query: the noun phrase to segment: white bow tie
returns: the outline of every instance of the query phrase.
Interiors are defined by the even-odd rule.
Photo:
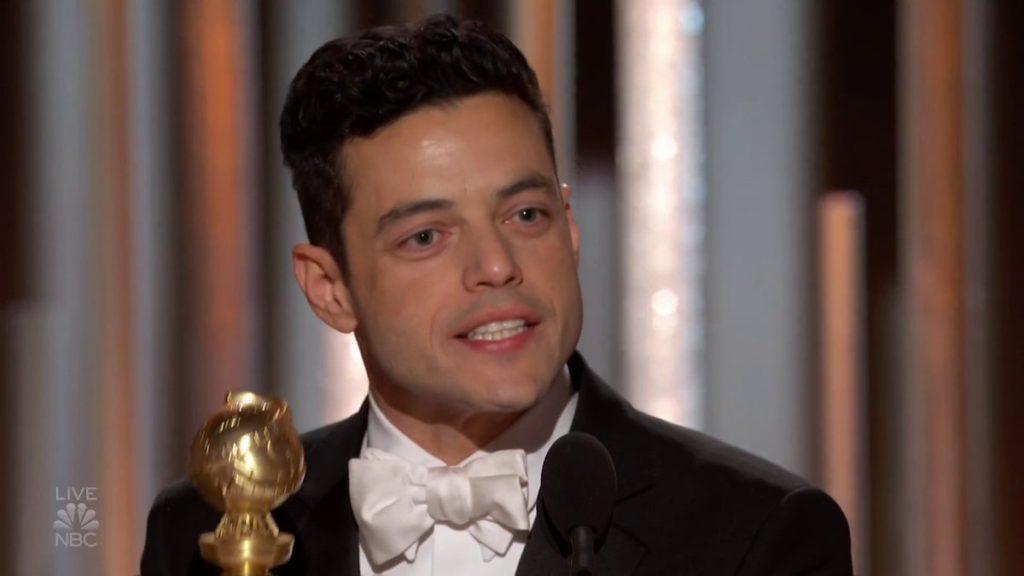
[[[477,458],[461,466],[429,468],[411,463],[385,452],[371,448],[366,450],[365,458],[349,460],[350,495],[353,511],[368,558],[376,566],[401,554],[409,561],[414,561],[422,536],[437,522],[446,522],[466,529],[481,545],[481,552],[485,561],[507,552],[516,531],[529,530],[526,456],[522,450],[503,450]]]

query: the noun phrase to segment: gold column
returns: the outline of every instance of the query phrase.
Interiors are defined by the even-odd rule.
[[[557,11],[555,0],[522,0],[513,3],[511,7],[513,11],[512,24],[512,35],[517,45],[524,53],[537,75],[543,94],[553,103],[554,90],[556,85],[555,74],[555,34]]]
[[[518,0],[509,4],[510,16],[510,36],[524,54],[537,75],[539,84],[546,103],[550,108],[559,174],[563,180],[572,180],[575,162],[574,108],[573,37],[573,14],[571,4],[565,0]]]
[[[907,484],[904,495],[908,503],[905,529],[911,539],[906,573],[936,576],[958,576],[966,574],[966,539],[965,376],[963,287],[964,283],[964,180],[962,150],[962,74],[963,42],[961,24],[963,9],[962,0],[911,0],[901,5],[901,146],[903,257],[905,296],[905,368],[907,427],[904,448]]]
[[[102,519],[101,572],[107,574],[132,574],[137,568],[137,556],[144,527],[136,525],[135,505],[139,474],[135,428],[136,354],[133,324],[135,308],[134,303],[131,175],[132,151],[129,142],[129,37],[128,6],[125,0],[104,0],[96,5],[97,75],[102,80],[93,84],[98,111],[93,131],[98,137],[98,143],[95,193],[99,202],[97,214],[100,271],[92,280],[97,283],[94,325],[99,338],[97,343],[98,373],[95,381],[98,394],[100,452],[98,456],[102,490],[98,517]]]
[[[246,232],[250,228],[244,144],[247,103],[244,73],[248,69],[244,49],[243,3],[227,0],[190,0],[182,5],[184,138],[183,143],[185,214],[183,240],[185,245],[187,282],[186,368],[188,413],[183,415],[186,430],[197,429],[204,415],[219,406],[228,390],[254,387],[248,365],[252,334],[247,297],[251,290]]]
[[[819,345],[819,415],[821,478],[823,488],[836,499],[846,515],[850,528],[855,570],[868,566],[868,543],[865,537],[865,445],[867,441],[865,413],[863,303],[864,284],[863,271],[863,209],[860,196],[854,192],[831,192],[818,203]]]

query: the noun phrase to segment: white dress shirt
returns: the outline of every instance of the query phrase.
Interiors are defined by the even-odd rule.
[[[360,572],[362,576],[380,575],[397,576],[514,576],[526,542],[527,532],[516,535],[507,553],[501,556],[483,553],[481,545],[467,531],[443,522],[435,524],[419,547],[413,562],[402,556],[378,566],[371,565],[360,543]],[[531,528],[536,517],[536,503],[539,492],[542,466],[549,448],[555,440],[568,432],[575,412],[577,398],[571,387],[566,369],[565,378],[559,378],[548,393],[509,428],[483,449],[468,457],[463,463],[490,452],[518,448],[526,451],[528,482],[528,507]],[[444,462],[427,452],[397,429],[382,413],[371,395],[367,429],[363,442],[361,457],[370,448],[382,450],[411,462],[429,467],[445,466]]]

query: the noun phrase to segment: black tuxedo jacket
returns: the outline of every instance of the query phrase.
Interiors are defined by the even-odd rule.
[[[618,493],[610,525],[597,544],[595,576],[660,575],[797,575],[846,576],[852,574],[848,528],[842,512],[829,496],[772,464],[696,432],[672,425],[637,411],[595,375],[577,353],[569,360],[570,375],[579,395],[572,429],[594,435],[608,448],[618,475]],[[281,529],[296,536],[292,559],[273,571],[279,576],[359,576],[358,532],[349,501],[348,460],[358,456],[367,423],[367,404],[348,419],[303,435],[308,473],[301,490],[273,513]],[[201,560],[196,543],[200,534],[215,529],[220,515],[205,504],[189,484],[182,482],[161,492],[149,515],[141,576],[218,575],[218,570]],[[563,576],[568,573],[568,557],[559,546],[541,508],[524,550],[516,576],[551,575]]]

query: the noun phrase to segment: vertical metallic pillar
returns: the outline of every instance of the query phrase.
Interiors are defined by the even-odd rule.
[[[251,110],[248,97],[250,65],[246,51],[246,4],[227,0],[194,0],[181,4],[183,33],[183,74],[185,201],[184,237],[186,246],[188,282],[187,286],[186,383],[190,411],[182,416],[188,431],[196,430],[206,416],[221,404],[226,391],[256,386],[253,352],[253,263],[248,233],[254,220],[251,201],[252,182],[246,144]]]
[[[654,0],[647,2],[619,1],[616,6],[621,30],[617,55],[620,141],[618,156],[623,244],[623,325],[624,374],[629,395],[640,408],[672,421],[695,427],[703,425],[704,390],[700,361],[702,345],[701,306],[704,183],[702,175],[701,84],[700,47],[703,24],[703,11],[696,0]]]
[[[966,474],[965,438],[964,245],[963,81],[962,76],[963,40],[961,25],[964,4],[961,0],[910,0],[901,5],[901,125],[903,258],[905,278],[906,350],[905,376],[908,411],[905,460],[907,471],[905,531],[912,535],[905,573],[938,576],[966,575]]]
[[[68,486],[98,486],[101,468],[95,457],[99,441],[94,422],[100,345],[92,328],[99,299],[93,271],[98,267],[95,232],[98,216],[94,207],[96,174],[92,122],[95,111],[95,31],[88,24],[96,14],[87,4],[52,0],[32,3],[28,13],[32,28],[27,56],[30,128],[28,185],[31,191],[29,230],[33,284],[38,286],[39,306],[26,319],[33,345],[24,350],[16,429],[28,432],[18,443],[18,490],[23,496],[12,502],[17,511],[17,553],[12,572],[19,574],[98,574],[100,556],[95,550],[55,547],[55,511],[63,505],[55,500],[55,489]],[[100,498],[116,496],[100,492]]]
[[[174,392],[180,384],[172,376],[173,323],[172,292],[177,274],[171,265],[174,248],[171,242],[173,208],[171,151],[172,110],[171,106],[170,47],[171,30],[167,27],[168,0],[130,3],[129,48],[128,52],[130,103],[123,112],[130,125],[132,169],[132,273],[133,305],[136,311],[133,320],[135,363],[135,431],[137,458],[136,502],[122,502],[124,506],[135,505],[135,533],[141,539],[148,510],[159,490],[179,475],[182,464],[179,457],[166,449],[173,430],[174,414],[168,407],[173,405]],[[139,558],[142,543],[138,541],[132,557]]]
[[[718,0],[706,3],[705,57],[707,166],[705,307],[707,431],[804,475],[811,473],[813,419],[810,400],[813,339],[812,240],[813,188],[812,173],[815,70],[812,59],[814,10],[822,3],[809,1],[769,0]]]
[[[992,129],[993,115],[991,107],[994,71],[989,68],[995,59],[992,3],[985,0],[967,0],[964,4],[964,82],[964,206],[964,313],[967,323],[965,327],[965,420],[966,448],[965,452],[967,514],[965,521],[971,528],[965,532],[967,574],[995,574],[1000,561],[999,531],[996,527],[997,505],[995,473],[997,460],[994,423],[998,418],[993,362],[995,350],[992,326],[995,322],[993,249],[999,245],[992,240],[994,225],[992,162]]]
[[[137,385],[136,359],[134,274],[131,179],[130,116],[126,112],[129,108],[129,30],[128,7],[124,0],[107,0],[97,4],[97,76],[104,80],[96,85],[98,164],[96,187],[98,268],[94,280],[98,289],[97,306],[94,310],[95,335],[101,344],[98,356],[100,364],[96,380],[99,441],[97,459],[100,469],[100,484],[106,497],[100,501],[97,512],[103,520],[102,573],[131,573],[136,567],[136,555],[141,545],[139,533],[143,528],[135,523],[138,457],[134,420]]]
[[[850,528],[854,566],[857,573],[863,573],[870,564],[866,529],[867,499],[867,432],[864,348],[864,214],[861,196],[851,191],[829,193],[818,202],[818,327],[820,355],[818,385],[819,410],[818,427],[822,487],[833,497],[845,512]]]
[[[568,0],[524,0],[511,3],[511,27],[510,36],[526,57],[536,73],[546,102],[550,108],[551,117],[556,147],[556,159],[559,170],[559,177],[564,181],[573,181],[575,157],[574,126],[574,45],[573,22],[575,2]]]
[[[134,235],[133,166],[129,109],[129,12],[125,2],[109,0],[85,8],[65,3],[33,4],[32,74],[27,91],[33,98],[31,160],[33,274],[41,297],[29,320],[31,344],[21,359],[23,379],[17,384],[18,429],[31,431],[19,445],[18,534],[14,572],[29,574],[90,574],[131,573],[137,565],[141,531],[138,492],[140,442],[136,429],[138,381]],[[62,517],[70,504],[77,513]]]

